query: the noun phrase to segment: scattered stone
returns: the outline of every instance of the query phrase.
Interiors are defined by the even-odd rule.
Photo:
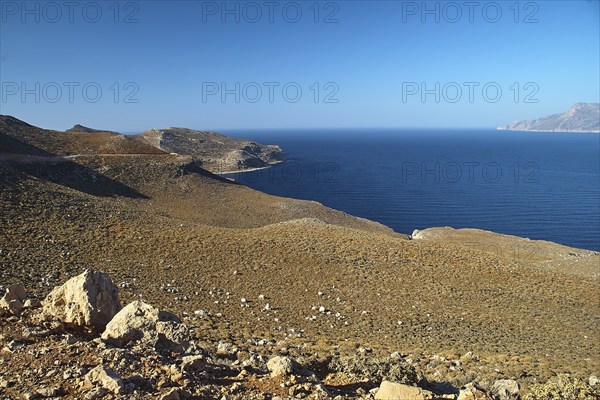
[[[27,295],[22,285],[20,284],[15,284],[8,287],[4,295],[0,301],[0,308],[7,309],[11,314],[16,316],[20,314],[24,306],[23,303]]]
[[[464,386],[460,391],[457,400],[487,400],[490,398],[486,394],[473,383],[471,382]]]
[[[519,385],[516,380],[504,379],[495,381],[491,389],[491,394],[499,400],[510,400],[518,398],[519,394]]]
[[[189,356],[183,356],[181,360],[182,362],[181,367],[182,371],[187,372],[198,371],[202,369],[207,365],[207,361],[205,357],[201,355],[193,355]]]
[[[121,308],[118,298],[118,291],[107,274],[96,271],[87,270],[80,275],[71,279],[61,286],[57,287],[50,292],[43,303],[43,316],[50,319],[57,319],[65,323],[77,326],[90,328],[101,333],[108,323]]]
[[[74,336],[70,334],[66,334],[64,337],[64,340],[67,345],[71,345],[76,343],[80,341]]]
[[[224,355],[230,355],[232,350],[232,344],[227,342],[221,341],[219,341],[217,347],[217,354]]]
[[[34,392],[27,392],[22,396],[24,400],[33,400],[38,399],[41,397],[38,393]]]
[[[172,388],[166,393],[160,397],[160,400],[183,400],[187,399],[191,397],[190,393],[182,389],[176,388]]]
[[[108,395],[109,392],[102,388],[98,387],[96,387],[89,391],[86,396],[86,400],[97,400],[102,398],[107,395]]]
[[[293,362],[290,358],[286,357],[277,356],[270,359],[267,364],[267,368],[271,371],[271,376],[273,377],[290,375],[294,371],[294,367]]]
[[[25,299],[24,306],[25,308],[32,309],[37,308],[41,306],[41,304],[38,300],[32,299],[27,299],[26,301]]]
[[[326,388],[324,385],[319,383],[314,386],[313,391],[313,398],[320,399],[325,399],[330,398],[330,393]]]
[[[16,316],[20,314],[24,306],[22,302],[17,299],[15,299],[8,302],[7,307],[11,314],[15,315]]]
[[[44,322],[44,326],[32,326],[28,319],[36,314],[28,314],[23,318],[12,316],[6,319],[7,326],[14,323],[0,337],[4,347],[0,352],[0,366],[8,358],[16,359],[27,353],[36,358],[45,358],[45,362],[19,374],[0,376],[0,393],[11,391],[29,399],[60,397],[78,387],[77,397],[92,400],[104,398],[157,398],[163,400],[187,400],[193,398],[253,399],[257,400],[276,399],[273,391],[295,398],[328,399],[334,397],[340,400],[347,398],[421,400],[513,400],[519,397],[519,384],[513,380],[499,380],[493,383],[488,395],[474,383],[466,384],[460,391],[430,382],[429,391],[415,386],[420,379],[408,356],[395,351],[386,359],[374,358],[372,349],[360,346],[350,358],[355,363],[347,363],[338,353],[327,367],[315,364],[321,373],[328,372],[351,383],[363,382],[369,385],[350,385],[331,394],[313,373],[286,355],[305,356],[302,352],[293,351],[295,345],[273,338],[245,338],[245,344],[235,341],[239,348],[224,340],[217,343],[216,353],[231,356],[212,359],[202,348],[215,348],[204,340],[189,342],[189,329],[174,315],[140,301],[135,301],[112,316],[100,338],[92,339],[95,335],[66,333],[49,327],[54,324],[63,325],[58,320]],[[69,323],[90,325],[95,316],[93,309],[102,309],[104,299],[115,300],[113,296],[103,297],[103,286],[93,283],[101,279],[86,276],[97,273],[87,272],[53,291],[54,297],[44,307],[44,312],[58,309]],[[414,365],[428,363],[427,368],[433,368],[460,366],[462,362],[434,355],[428,355],[423,358],[415,357]],[[256,346],[269,346],[269,350],[277,349],[279,355],[268,360],[252,350]],[[23,305],[21,290],[17,288],[8,290],[9,304]],[[266,367],[273,378],[282,378],[263,386],[261,376]],[[586,383],[591,387],[598,385],[598,377],[590,376]],[[148,352],[147,344],[156,349],[179,349],[171,351]],[[88,372],[86,362],[102,363]],[[472,353],[467,353],[461,359],[477,359]],[[372,382],[382,382],[379,388],[370,389]],[[454,394],[435,395],[431,391]],[[296,334],[296,329],[291,327],[290,332]],[[79,283],[68,283],[79,278]]]
[[[380,386],[375,396],[375,399],[384,400],[429,400],[434,398],[434,394],[421,388],[388,381],[383,381]]]
[[[90,387],[98,386],[114,394],[122,394],[125,392],[125,388],[123,382],[121,378],[116,372],[109,368],[104,367],[103,365],[99,365],[90,371],[85,377],[86,382]]]
[[[43,388],[36,391],[36,393],[43,397],[47,398],[52,397],[57,397],[61,395],[62,391],[60,388],[54,388]]]
[[[8,287],[4,295],[0,301],[0,307],[5,307],[6,309],[11,300],[15,300],[24,301],[27,295],[25,290],[21,284],[20,284],[15,284]]]
[[[208,312],[202,309],[199,309],[194,311],[194,314],[198,316],[202,316],[203,317],[208,316]]]
[[[425,233],[417,229],[415,229],[409,237],[412,240],[417,240],[426,238],[426,237]]]

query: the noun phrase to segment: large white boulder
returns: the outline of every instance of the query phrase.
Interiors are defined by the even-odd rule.
[[[189,331],[174,314],[162,311],[142,301],[134,301],[125,307],[118,313],[114,317],[108,324],[101,337],[105,342],[119,347],[123,347],[131,343],[139,341],[146,344],[149,344],[157,348],[164,348],[172,351],[181,352],[189,345]]]
[[[47,318],[57,319],[65,323],[77,326],[90,328],[96,331],[102,331],[108,323],[121,308],[118,296],[118,291],[108,275],[102,272],[87,270],[83,273],[69,280],[64,284],[52,290],[44,300],[43,305],[42,315]]]

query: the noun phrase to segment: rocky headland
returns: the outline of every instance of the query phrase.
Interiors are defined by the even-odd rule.
[[[497,128],[500,130],[526,131],[555,132],[600,133],[600,103],[575,103],[568,111],[547,116],[538,119],[517,121],[507,125]]]
[[[284,161],[285,156],[281,148],[276,145],[262,145],[250,140],[234,139],[215,132],[194,130],[182,128],[168,128],[166,129],[152,129],[139,134],[138,137],[153,146],[163,151],[187,155],[191,155],[203,168],[215,173],[232,172],[250,169],[263,168]]]

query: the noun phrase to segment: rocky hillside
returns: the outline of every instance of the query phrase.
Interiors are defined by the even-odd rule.
[[[0,152],[18,154],[24,156],[40,155],[53,156],[77,156],[139,154],[146,154],[165,155],[166,153],[135,138],[117,133],[90,129],[77,125],[73,128],[64,132],[43,129],[29,124],[11,116],[0,115]]]
[[[568,111],[532,120],[517,121],[502,127],[498,127],[499,130],[532,131],[559,132],[593,132],[597,133],[600,132],[600,103],[575,103]]]
[[[217,176],[202,168],[188,156],[164,152],[134,137],[98,131],[93,133],[73,131],[68,133],[47,130],[30,125],[13,117],[0,116],[0,163],[4,195],[23,199],[38,192],[42,204],[46,204],[46,208],[54,204],[47,201],[47,190],[68,190],[64,195],[79,197],[82,193],[96,195],[90,201],[100,200],[104,197],[123,197],[127,199],[153,199],[148,203],[134,202],[134,208],[145,207],[164,215],[174,215],[194,222],[214,226],[244,228],[261,226],[305,218],[316,218],[326,223],[396,235],[391,229],[380,224],[325,207],[316,202],[280,198],[263,194]],[[109,202],[112,207],[123,206],[122,202]],[[13,189],[27,187],[29,191]],[[176,204],[170,204],[175,194]],[[59,207],[51,212],[61,213]],[[200,203],[206,209],[198,209]]]
[[[261,145],[249,140],[233,139],[217,133],[197,131],[180,128],[170,128],[162,130],[150,130],[138,135],[125,135],[115,132],[89,128],[78,124],[64,132],[47,130],[30,125],[13,117],[0,115],[0,144],[4,153],[26,154],[31,153],[59,156],[84,157],[95,155],[153,154],[162,155],[177,154],[186,157],[204,169],[215,173],[245,170],[255,168],[263,168],[285,159],[283,151],[276,145]],[[23,149],[24,143],[36,148]]]
[[[215,173],[261,168],[284,160],[284,155],[280,147],[275,145],[263,145],[249,140],[235,139],[213,132],[202,131],[180,128],[169,128],[165,129],[153,129],[142,133],[138,136],[146,142],[163,151],[189,155],[205,169]]]
[[[283,346],[292,345],[291,339],[278,342],[279,350],[274,352],[272,341],[256,338],[239,346],[225,341],[207,342],[200,321],[210,318],[206,312],[198,311],[192,320],[187,314],[184,322],[175,314],[157,308],[143,301],[135,300],[122,307],[117,288],[108,276],[100,272],[87,270],[51,291],[41,303],[29,297],[21,284],[9,286],[0,302],[0,337],[2,344],[0,351],[0,391],[6,398],[25,399],[57,398],[70,399],[95,399],[106,398],[175,400],[182,399],[294,399],[475,400],[547,399],[549,393],[565,398],[591,399],[600,397],[600,385],[595,375],[583,382],[564,375],[545,385],[537,385],[525,394],[516,380],[503,379],[494,381],[486,388],[475,382],[469,382],[460,388],[428,381],[406,355],[395,353],[383,358],[374,357],[368,349],[360,349],[353,358],[336,355],[325,361],[314,362],[306,355],[295,358],[284,355]],[[461,361],[435,356],[425,362],[461,366]]]
[[[0,135],[0,292],[11,291],[4,304],[9,310],[0,321],[0,371],[0,399],[45,396],[96,397],[97,376],[115,376],[109,371],[96,371],[85,384],[85,375],[101,364],[119,376],[127,392],[115,398],[159,397],[169,390],[182,390],[173,396],[203,398],[260,398],[313,396],[319,383],[304,381],[301,375],[271,382],[265,363],[274,356],[287,357],[315,374],[331,397],[364,398],[385,380],[442,395],[456,395],[471,382],[489,398],[497,381],[517,381],[522,398],[539,390],[566,399],[562,390],[589,390],[591,376],[600,374],[597,344],[600,340],[599,280],[593,252],[482,231],[442,229],[413,234],[413,240],[386,227],[311,202],[270,196],[216,176],[195,164],[190,156],[166,153],[141,141],[130,141],[113,134],[45,131],[12,118],[3,118]],[[192,332],[192,340],[212,358],[207,368],[185,375],[180,355],[138,353],[135,343],[131,348],[102,340],[100,329],[63,327],[35,319],[37,300],[54,305],[51,314],[61,321],[63,300],[59,287],[89,269],[109,274],[123,306],[138,301],[177,314]],[[165,329],[178,334],[180,326],[159,319]],[[105,323],[119,306],[101,315]],[[111,291],[93,303],[115,298]],[[241,367],[257,368],[244,377]],[[23,286],[24,291],[10,288],[20,282]],[[182,356],[199,355],[192,349]],[[549,394],[534,399],[553,399]]]

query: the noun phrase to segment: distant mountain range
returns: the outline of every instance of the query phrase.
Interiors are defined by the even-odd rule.
[[[575,103],[568,111],[543,117],[538,119],[517,121],[505,126],[497,127],[500,130],[529,131],[556,132],[600,133],[600,103]]]

